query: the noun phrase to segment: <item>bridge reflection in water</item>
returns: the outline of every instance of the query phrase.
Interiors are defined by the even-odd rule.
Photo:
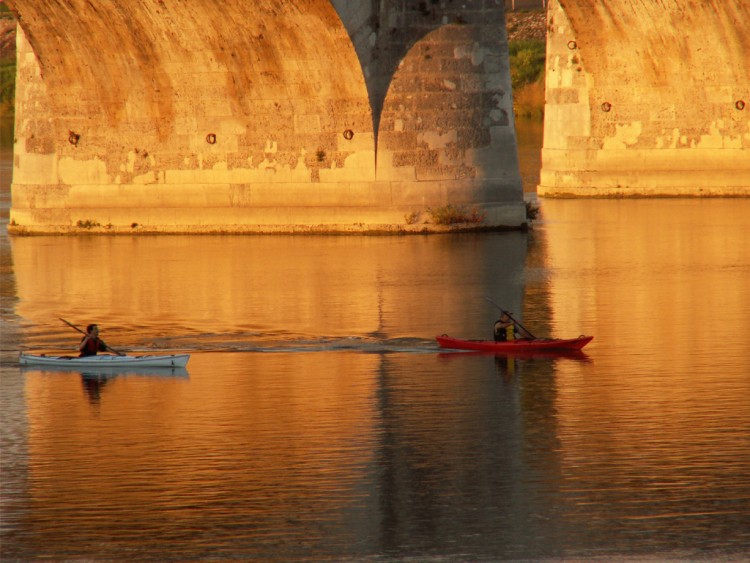
[[[750,250],[743,227],[750,210],[747,200],[543,201],[543,219],[532,233],[390,238],[338,237],[36,237],[12,239],[14,287],[3,285],[3,301],[15,303],[4,347],[58,348],[76,343],[77,336],[55,318],[100,322],[105,340],[136,351],[192,350],[189,378],[115,377],[101,391],[98,405],[90,405],[76,373],[22,373],[3,351],[3,436],[3,493],[13,498],[3,516],[3,557],[106,558],[129,552],[152,558],[247,557],[290,559],[444,557],[471,559],[719,555],[748,553],[750,537],[744,524],[750,516],[750,445],[750,388],[747,380]],[[495,317],[484,296],[507,304],[536,334],[560,336],[594,333],[586,362],[567,359],[508,360],[492,356],[439,353],[432,338],[442,332],[468,337],[486,336]],[[695,322],[710,315],[710,338]]]

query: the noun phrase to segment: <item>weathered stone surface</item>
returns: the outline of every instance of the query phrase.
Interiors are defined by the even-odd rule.
[[[482,227],[520,227],[525,219],[512,123],[507,118],[512,108],[501,3],[472,0],[446,7],[435,2],[352,3],[344,0],[268,0],[223,2],[219,11],[210,0],[142,2],[69,0],[10,0],[24,33],[19,33],[16,149],[10,231],[74,230],[79,220],[127,231],[132,223],[155,230],[248,228],[263,230],[264,220],[278,229],[285,219],[346,230],[343,220],[364,224],[403,223],[405,214],[452,203],[444,191],[428,189],[441,181],[471,178],[477,188],[462,200],[495,209],[499,201],[507,212],[487,214],[502,223],[485,223]],[[402,182],[412,182],[421,198],[399,198]],[[502,170],[486,154],[487,149],[504,154]],[[47,211],[40,210],[38,192],[48,186]],[[491,128],[506,128],[510,135],[492,136]],[[408,202],[393,212],[392,199]],[[279,213],[283,206],[293,207],[295,212]]]
[[[283,225],[280,220],[302,220],[349,232],[342,219],[379,224],[449,203],[476,204],[492,210],[484,226],[519,225],[525,221],[518,175],[502,8],[498,0],[453,3],[386,0],[377,3],[267,0],[224,3],[220,12],[211,1],[110,2],[10,0],[27,34],[19,36],[17,116],[11,232],[75,231],[78,220],[109,226],[107,232],[127,231],[132,223],[157,232],[237,229],[263,231],[268,220],[275,230],[305,231],[305,225]],[[750,194],[749,55],[750,6],[745,1],[646,3],[629,0],[558,0],[549,2],[547,104],[540,194],[550,196],[745,196]],[[539,14],[513,14],[508,29],[525,37],[539,27]]]
[[[744,0],[727,0],[721,3],[698,0],[677,0],[667,3],[589,0],[550,0],[548,9],[547,88],[543,158],[539,194],[547,196],[603,197],[650,196],[750,196],[750,108],[745,108],[750,90],[750,36],[746,31],[750,15],[750,4]]]

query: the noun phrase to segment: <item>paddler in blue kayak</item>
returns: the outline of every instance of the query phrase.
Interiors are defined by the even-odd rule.
[[[80,357],[91,356],[97,355],[100,352],[111,352],[120,356],[124,355],[122,353],[112,349],[102,340],[99,337],[99,329],[97,324],[91,324],[87,326],[85,337],[84,335],[79,346]]]

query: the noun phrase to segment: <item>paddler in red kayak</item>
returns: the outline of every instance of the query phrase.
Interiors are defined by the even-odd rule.
[[[516,339],[520,334],[517,332],[515,324],[511,318],[509,317],[507,313],[503,312],[499,320],[496,321],[494,325],[494,340],[497,342],[511,341]]]
[[[85,337],[84,335],[79,346],[80,356],[81,357],[97,355],[98,352],[111,352],[122,357],[124,354],[110,348],[104,341],[99,338],[99,329],[97,324],[91,324],[87,326]]]

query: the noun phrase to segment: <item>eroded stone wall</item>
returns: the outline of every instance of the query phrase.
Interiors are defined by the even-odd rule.
[[[318,0],[231,2],[162,0],[158,1],[13,0],[10,4],[19,18],[16,142],[10,230],[17,232],[64,232],[84,229],[117,232],[278,232],[384,230],[420,230],[432,228],[427,210],[447,205],[476,206],[484,220],[470,227],[518,227],[525,222],[511,113],[512,106],[501,1],[470,0],[451,10],[436,2],[333,2]]]
[[[498,202],[505,204],[521,201],[522,195],[512,114],[512,96],[505,29],[504,9],[501,1],[472,0],[461,2],[388,0],[374,3],[369,18],[359,17],[356,26],[348,24],[365,73],[377,136],[377,180],[390,182],[400,202],[448,201],[466,205],[476,202]],[[346,15],[352,3],[336,2],[339,12]]]
[[[667,2],[643,2],[632,0],[550,0],[548,9],[547,84],[543,161],[538,194],[549,196],[750,196],[750,106],[750,35],[747,30],[750,19],[750,4],[744,0],[671,0]]]

